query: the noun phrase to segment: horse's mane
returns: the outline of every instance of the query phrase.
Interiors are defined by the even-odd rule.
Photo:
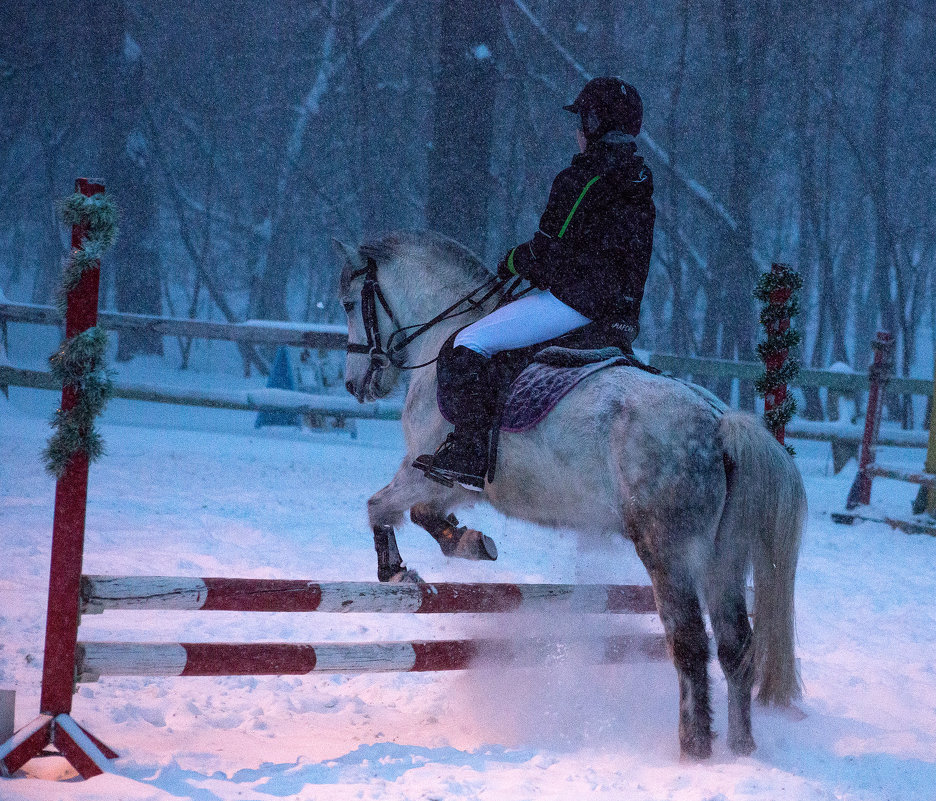
[[[358,250],[363,258],[373,258],[379,264],[400,260],[404,262],[421,261],[438,269],[444,265],[450,265],[459,270],[464,277],[479,283],[491,278],[491,274],[476,255],[460,243],[442,234],[428,230],[401,230],[388,233],[377,239],[363,243]]]

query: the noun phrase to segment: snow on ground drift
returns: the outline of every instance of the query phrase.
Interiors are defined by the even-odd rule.
[[[759,748],[750,758],[734,758],[725,747],[726,710],[724,680],[713,662],[713,700],[719,737],[712,760],[702,765],[680,763],[676,738],[677,691],[673,667],[664,664],[587,667],[560,662],[549,671],[533,669],[460,673],[260,678],[110,679],[81,686],[73,703],[75,718],[121,753],[110,774],[80,783],[60,757],[38,759],[0,786],[1,801],[304,799],[913,799],[936,799],[936,539],[898,534],[881,525],[835,526],[827,512],[841,508],[856,467],[833,477],[827,445],[799,443],[798,462],[806,478],[811,506],[797,586],[799,655],[807,693],[801,705],[805,718],[755,708],[754,729]],[[109,454],[91,470],[84,573],[373,580],[375,561],[365,516],[365,499],[391,477],[403,453],[397,424],[361,424],[357,440],[342,434],[279,429],[253,430],[251,415],[158,408],[125,402],[108,409],[102,428]],[[0,687],[17,691],[16,725],[25,725],[38,710],[54,484],[40,464],[52,394],[13,389],[10,401],[0,397],[0,555]],[[111,612],[82,620],[81,639],[161,641],[335,641],[427,638],[534,631],[593,633],[657,626],[653,621],[521,617]],[[497,540],[500,561],[482,564],[445,560],[427,535],[409,524],[399,534],[404,558],[428,580],[647,583],[632,549],[624,542],[578,543],[571,533],[540,530],[478,507],[462,516]],[[896,515],[907,511],[915,489],[907,484],[877,482],[874,502]],[[921,451],[884,453],[885,459],[919,468]]]

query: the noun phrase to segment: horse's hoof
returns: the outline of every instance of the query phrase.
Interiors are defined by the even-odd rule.
[[[693,738],[686,738],[681,738],[680,747],[681,755],[681,760],[687,762],[696,762],[710,759],[712,751],[711,738],[707,737]]]
[[[452,514],[442,517],[427,504],[415,504],[410,511],[410,517],[413,522],[426,530],[436,540],[445,556],[459,559],[496,561],[498,554],[497,548],[493,540],[479,531],[458,525],[458,519]]]
[[[737,736],[729,735],[728,744],[731,751],[735,754],[741,756],[748,756],[757,748],[753,737],[749,734]]]
[[[471,560],[484,560],[495,561],[498,556],[497,547],[493,540],[479,531],[462,527],[456,530],[457,539],[450,555],[459,558]]]
[[[388,583],[403,584],[423,584],[425,583],[416,571],[408,569],[404,567],[388,579]]]

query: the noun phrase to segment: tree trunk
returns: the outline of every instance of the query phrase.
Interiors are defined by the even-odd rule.
[[[795,37],[789,37],[787,44],[792,49],[797,80],[797,92],[802,101],[797,105],[796,114],[792,121],[796,138],[797,164],[799,175],[798,241],[797,262],[799,270],[804,279],[803,304],[806,309],[811,309],[811,300],[815,296],[815,315],[818,319],[810,357],[811,366],[818,367],[824,357],[828,312],[823,301],[825,280],[819,260],[814,258],[818,227],[816,223],[819,191],[816,179],[816,120],[810,100],[809,88],[812,78],[810,53]],[[805,407],[800,413],[807,420],[822,420],[824,416],[822,401],[818,387],[803,387]],[[808,1],[801,10],[803,25],[810,26],[814,24],[814,3]],[[835,419],[834,410],[829,408],[830,418]]]
[[[874,144],[873,160],[876,179],[872,196],[875,212],[875,242],[874,285],[880,312],[882,327],[897,337],[899,322],[892,291],[892,271],[896,269],[896,247],[891,226],[888,176],[892,118],[891,113],[891,97],[894,87],[894,62],[897,48],[898,22],[899,9],[888,3],[882,6],[881,58],[877,100],[875,104],[872,119],[872,140]],[[886,419],[893,419],[900,415],[900,400],[894,392],[886,392],[883,401]]]
[[[302,164],[307,164],[312,146],[309,129],[318,118],[322,99],[330,84],[337,68],[336,46],[338,34],[337,1],[332,0],[329,13],[330,19],[322,33],[318,63],[315,70],[309,75],[295,106],[296,112],[290,121],[289,133],[281,154],[276,183],[272,187],[265,222],[270,236],[261,250],[258,267],[260,274],[255,314],[261,319],[288,320],[288,287],[294,262],[297,225],[297,215],[302,205],[297,186]],[[284,43],[280,61],[286,65],[295,55]]]
[[[717,267],[727,279],[725,283],[724,334],[721,351],[724,357],[753,361],[756,335],[751,296],[758,272],[752,256],[754,245],[752,219],[752,203],[758,177],[754,148],[758,119],[759,97],[766,37],[767,10],[764,2],[757,2],[751,7],[743,6],[734,0],[722,0],[721,9],[727,64],[727,108],[728,136],[731,148],[727,202],[738,224],[737,231],[723,235]],[[740,381],[739,408],[754,411],[754,385],[748,381]]]
[[[160,255],[157,229],[158,211],[155,191],[152,149],[143,109],[150,101],[144,75],[143,53],[129,31],[123,0],[103,0],[97,6],[102,49],[101,70],[101,94],[109,101],[111,126],[103,136],[104,179],[120,210],[120,233],[113,252],[115,305],[119,312],[159,315],[162,311],[160,288]],[[138,354],[163,355],[162,336],[144,331],[121,331],[118,336],[117,361],[128,361]]]
[[[428,227],[448,235],[480,254],[485,251],[493,126],[493,112],[497,82],[495,62],[500,50],[497,4],[492,0],[479,0],[471,3],[440,2],[440,22],[439,65],[434,84],[435,98],[433,132],[428,168],[428,195],[426,216]]]
[[[690,315],[693,298],[688,289],[689,283],[687,273],[690,268],[686,263],[686,254],[679,234],[681,213],[680,194],[676,181],[666,181],[662,203],[666,209],[665,217],[671,229],[667,238],[670,256],[668,270],[672,291],[672,318],[669,335],[669,349],[676,354],[692,355],[692,335]],[[679,22],[679,35],[678,56],[675,81],[670,100],[670,107],[667,122],[667,143],[672,165],[678,167],[681,148],[681,129],[680,102],[686,71],[689,25],[689,0],[680,0],[677,11]]]

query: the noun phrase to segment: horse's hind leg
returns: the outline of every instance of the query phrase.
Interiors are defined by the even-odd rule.
[[[685,537],[678,544],[664,537],[651,544],[646,537],[635,537],[637,552],[650,575],[659,614],[664,627],[668,648],[678,675],[680,696],[679,707],[679,741],[682,756],[693,759],[705,759],[711,755],[711,715],[707,666],[708,658],[708,641],[696,587],[696,568],[691,563],[692,541]],[[660,543],[666,550],[665,554],[660,551]]]
[[[706,596],[709,614],[717,643],[718,657],[728,686],[728,745],[734,753],[748,755],[756,748],[751,729],[751,696],[754,679],[754,666],[752,630],[748,619],[744,589],[746,569],[746,551],[743,545],[737,544],[737,552],[730,551],[736,544],[719,540],[715,546],[715,555],[706,580]]]

